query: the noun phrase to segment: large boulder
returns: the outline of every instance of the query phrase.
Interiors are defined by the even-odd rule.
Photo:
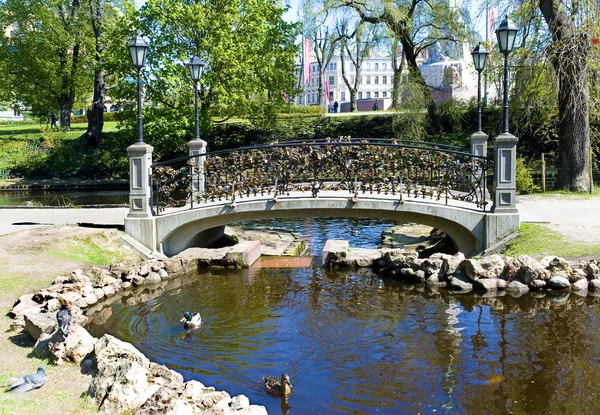
[[[490,256],[482,258],[478,260],[472,259],[466,259],[460,263],[461,268],[470,280],[475,281],[482,279],[498,278],[503,272],[505,265],[503,258],[499,255],[490,255]]]
[[[181,375],[161,365],[151,362],[131,344],[123,342],[106,333],[95,345],[95,355],[97,371],[89,387],[88,392],[91,400],[98,406],[100,411],[105,414],[119,413],[130,410],[135,410],[140,406],[151,396],[163,386],[170,385],[177,387],[183,383],[183,379]]]
[[[441,259],[442,263],[441,268],[439,274],[440,278],[453,275],[459,271],[461,262],[464,261],[465,258],[463,253],[460,252],[454,255],[442,254],[435,254],[430,257],[430,259]]]
[[[25,322],[25,329],[36,341],[44,334],[50,335],[57,330],[57,326],[56,313],[41,313],[34,310],[23,314]]]
[[[526,255],[523,255],[517,258],[518,263],[519,261],[520,266],[514,278],[524,284],[529,285],[532,281],[537,279],[544,280],[548,280],[550,277],[550,272],[541,265],[538,261],[531,257]]]

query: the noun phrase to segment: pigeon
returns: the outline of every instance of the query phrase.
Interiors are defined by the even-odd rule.
[[[17,393],[21,393],[25,392],[42,387],[46,381],[46,373],[44,367],[38,367],[37,373],[25,375],[16,380],[7,390]]]
[[[57,313],[56,317],[57,317],[58,326],[59,330],[65,338],[68,336],[69,327],[71,322],[71,312],[64,303],[61,308]]]

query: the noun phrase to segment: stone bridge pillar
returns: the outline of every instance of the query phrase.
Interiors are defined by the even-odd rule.
[[[494,141],[495,145],[494,168],[494,200],[493,213],[518,213],[516,206],[516,146],[519,139],[508,132],[504,132],[495,137]]]
[[[130,161],[130,183],[129,204],[130,210],[128,216],[130,218],[149,218],[153,216],[152,205],[152,189],[150,180],[151,176],[151,168],[153,147],[145,143],[136,143],[127,148]]]
[[[196,197],[205,190],[205,177],[203,169],[204,169],[205,157],[201,156],[202,157],[195,157],[191,159],[193,167],[191,178],[192,182],[192,204]],[[207,147],[207,142],[200,139],[194,139],[188,142],[189,151],[189,155],[192,156],[206,153]]]

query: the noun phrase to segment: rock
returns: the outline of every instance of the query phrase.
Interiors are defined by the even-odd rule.
[[[60,335],[56,331],[53,335],[42,333],[40,337],[36,342],[33,349],[33,353],[37,358],[42,359],[46,359],[51,357],[52,355],[50,351],[50,346],[55,343],[59,342],[58,336]]]
[[[105,297],[105,294],[102,288],[95,288],[93,292],[97,299],[99,300]]]
[[[164,268],[167,273],[171,274],[175,274],[181,272],[183,269],[182,263],[180,258],[175,257],[171,258],[170,258],[164,262]]]
[[[114,287],[111,285],[110,285],[102,288],[103,291],[106,297],[110,297],[114,296],[116,292],[115,291]]]
[[[420,266],[421,270],[425,272],[426,276],[428,277],[434,274],[438,274],[440,272],[442,265],[443,262],[441,258],[433,258],[429,257],[431,258],[425,258],[422,262]]]
[[[600,291],[600,279],[593,279],[589,281],[588,285],[588,289],[591,291]]]
[[[67,293],[59,294],[57,298],[61,303],[62,304],[71,305],[75,305],[81,297],[81,295],[77,293],[73,292],[69,292]]]
[[[47,334],[49,335],[56,331],[57,328],[56,313],[49,313],[29,312],[23,314],[25,321],[25,329],[36,341],[40,338],[42,334]]]
[[[86,356],[94,350],[94,346],[98,339],[95,338],[89,334],[89,332],[79,325],[75,325],[70,328],[68,336],[65,341],[65,357],[77,364],[83,361]]]
[[[155,363],[151,362],[132,345],[105,334],[95,345],[95,354],[97,365],[97,372],[92,381],[88,390],[90,398],[98,405],[101,412],[107,414],[135,410],[163,386],[172,385],[175,389],[184,383],[181,375]]]
[[[94,293],[92,292],[83,298],[88,306],[90,306],[97,303],[98,301],[98,299]]]
[[[517,258],[517,260],[521,265],[516,273],[515,278],[524,284],[529,285],[534,279],[546,280],[550,278],[550,272],[543,267],[538,261],[531,257],[526,255],[523,255]]]
[[[548,256],[543,258],[540,262],[541,265],[554,273],[558,274],[562,276],[567,277],[571,272],[571,267],[565,259],[559,257],[553,256]]]
[[[460,253],[460,252],[454,255],[442,254],[434,254],[429,258],[438,258],[442,260],[442,265],[439,273],[440,277],[449,276],[455,274],[460,267],[460,263],[465,259],[464,254]]]
[[[230,406],[232,410],[236,411],[245,409],[249,407],[250,405],[249,399],[244,395],[238,395],[234,397],[233,396]]]
[[[590,262],[585,266],[584,271],[586,275],[588,280],[599,279],[600,279],[600,268],[595,264]]]
[[[121,285],[122,289],[126,290],[130,289],[132,285],[131,282],[125,281],[121,283]]]
[[[506,290],[508,293],[515,297],[518,297],[528,292],[529,292],[529,287],[525,284],[515,280],[508,283]]]
[[[580,292],[587,292],[589,282],[585,279],[581,279],[571,284],[571,288],[573,291]]]
[[[498,290],[498,282],[499,280],[495,278],[480,278],[477,280],[473,281],[473,285],[474,289],[478,290],[489,291],[494,291]]]
[[[587,275],[583,269],[576,268],[571,270],[570,274],[567,276],[570,283],[572,284],[578,281],[583,279],[587,279]]]
[[[505,263],[501,256],[495,254],[478,260],[470,259],[466,259],[461,262],[460,266],[468,277],[473,281],[483,278],[498,278],[502,273],[505,267]]]
[[[448,288],[454,290],[465,292],[471,291],[473,289],[473,285],[472,284],[468,282],[463,280],[462,278],[452,276],[448,278]]]
[[[533,280],[528,284],[531,289],[535,290],[539,290],[543,289],[547,285],[546,281],[542,280]]]
[[[144,284],[145,278],[142,277],[138,275],[135,275],[131,281],[131,282],[134,287],[137,287],[143,284]]]
[[[167,279],[169,275],[166,270],[161,268],[158,272],[158,274],[161,278],[163,280]]]
[[[507,288],[508,283],[506,280],[502,279],[497,279],[496,282],[498,291],[499,290],[503,290]]]
[[[161,282],[162,280],[160,276],[157,272],[151,271],[147,276],[145,279],[145,284],[157,284]]]
[[[44,308],[45,312],[49,313],[53,313],[61,309],[61,304],[59,300],[55,298],[52,299],[48,300]]]
[[[552,276],[547,282],[547,286],[552,289],[560,290],[569,289],[570,285],[569,281],[566,277],[558,276]]]
[[[12,310],[8,314],[9,317],[14,318],[27,312],[41,311],[41,307],[39,303],[33,300],[34,295],[30,294],[22,295],[14,304]]]

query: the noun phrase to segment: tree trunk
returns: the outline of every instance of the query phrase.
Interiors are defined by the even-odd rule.
[[[558,185],[563,189],[581,192],[588,192],[591,188],[588,174],[589,162],[589,96],[587,72],[588,42],[586,33],[578,33],[578,29],[562,8],[557,0],[539,0],[540,10],[552,34],[552,62],[556,73],[558,86],[559,124],[559,162]]]
[[[353,112],[357,110],[357,106],[356,99],[357,93],[355,89],[351,89],[350,92],[350,100],[351,104],[350,111]]]
[[[80,141],[86,146],[91,148],[95,148],[99,147],[104,123],[103,120],[106,90],[105,85],[105,73],[103,68],[102,55],[104,48],[103,40],[104,34],[104,4],[105,0],[95,0],[95,3],[91,0],[89,4],[90,10],[90,15],[95,37],[95,43],[96,53],[95,55],[96,65],[94,81],[94,92],[91,107],[88,113],[88,127],[86,132],[80,137]]]
[[[73,99],[71,99],[70,95],[64,95],[59,98],[60,120],[60,125],[62,130],[66,131],[70,131],[71,115],[73,104]]]

